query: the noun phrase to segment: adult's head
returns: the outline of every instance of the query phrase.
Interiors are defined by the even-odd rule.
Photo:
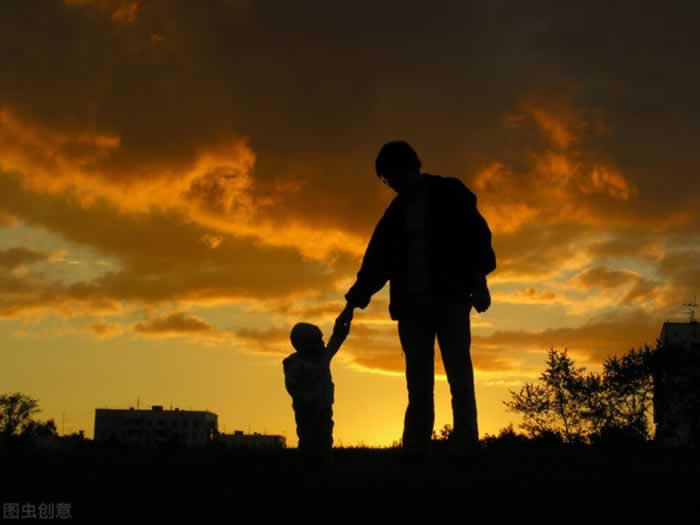
[[[401,193],[415,184],[420,178],[421,162],[415,151],[409,144],[404,141],[394,141],[384,144],[380,150],[375,163],[376,171],[377,176],[386,184],[398,193]]]

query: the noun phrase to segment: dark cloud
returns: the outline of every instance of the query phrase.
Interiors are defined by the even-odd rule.
[[[657,281],[648,279],[640,278],[628,293],[621,301],[622,304],[636,304],[636,305],[648,303],[650,300],[654,300],[662,285]]]
[[[275,217],[321,220],[366,235],[387,201],[372,173],[372,162],[382,141],[401,136],[415,143],[429,171],[471,178],[493,161],[500,161],[520,172],[530,153],[550,141],[531,129],[504,128],[502,117],[529,100],[549,102],[555,114],[569,113],[571,140],[557,143],[576,149],[577,161],[590,164],[592,159],[615,166],[640,188],[640,200],[632,205],[637,215],[664,216],[671,201],[688,210],[693,199],[679,187],[696,164],[691,137],[697,135],[697,89],[700,77],[693,65],[699,45],[695,27],[699,8],[690,6],[592,2],[566,7],[553,2],[438,2],[430,5],[377,6],[368,2],[295,5],[219,0],[200,5],[189,2],[138,2],[3,3],[0,44],[8,56],[1,79],[0,104],[55,129],[86,129],[120,138],[120,147],[97,162],[101,176],[123,180],[171,174],[192,164],[199,150],[225,137],[248,137],[256,157],[256,192],[261,198],[278,196]],[[118,10],[135,12],[127,24],[114,23]],[[618,209],[594,198],[591,205],[612,214]],[[333,198],[342,186],[344,199]]]
[[[546,228],[538,225],[530,225],[513,232],[502,233],[494,237],[494,248],[497,254],[498,268],[494,276],[498,278],[544,276],[560,270],[565,263],[575,258],[581,249],[581,245],[592,232],[592,228],[576,224],[560,224],[550,226]]]
[[[492,224],[499,267],[493,279],[538,280],[559,272],[626,256],[660,265],[660,274],[672,284],[669,293],[691,289],[698,282],[690,256],[675,253],[688,243],[676,234],[697,234],[698,162],[695,139],[699,134],[698,6],[682,3],[667,5],[595,1],[571,5],[550,1],[434,2],[429,5],[376,5],[370,2],[288,3],[214,0],[205,4],[183,1],[0,2],[0,45],[5,57],[0,77],[0,217],[15,216],[119,260],[121,269],[69,287],[3,275],[7,285],[25,294],[3,298],[7,312],[80,302],[113,309],[120,301],[224,301],[241,299],[274,300],[312,292],[327,293],[358,269],[360,252],[391,196],[373,174],[373,159],[384,141],[403,137],[415,145],[428,172],[461,177],[479,194],[480,209]],[[655,276],[642,275],[627,293],[627,302],[648,301],[656,292]],[[336,305],[290,309],[294,316],[327,317]],[[313,254],[312,246],[323,246],[322,255]]]
[[[668,286],[664,301],[665,306],[679,309],[682,304],[690,302],[694,302],[700,288],[700,250],[694,249],[688,250],[679,250],[668,253],[659,263],[658,271],[668,283]]]
[[[191,316],[184,312],[177,312],[164,317],[158,318],[136,323],[133,328],[135,332],[151,336],[194,335],[199,335],[212,333],[216,330],[204,320]]]
[[[493,352],[499,349],[527,348],[545,350],[552,348],[567,348],[584,355],[589,359],[599,363],[611,355],[620,355],[633,347],[637,348],[647,344],[653,347],[661,330],[663,320],[640,309],[627,309],[619,313],[609,313],[594,317],[581,326],[550,329],[538,332],[518,331],[503,332],[499,330],[488,336],[472,336],[476,347],[491,348]]]
[[[0,250],[0,268],[12,269],[19,266],[46,260],[50,257],[46,253],[23,247],[15,247],[5,250]]]
[[[596,267],[585,271],[575,278],[579,284],[586,289],[603,288],[614,288],[632,283],[638,282],[640,278],[638,274],[627,271],[610,270],[604,267]]]
[[[559,295],[553,292],[539,290],[531,287],[529,288],[521,289],[516,292],[508,294],[500,294],[496,296],[500,302],[508,302],[513,301],[519,303],[532,303],[536,304],[540,303],[547,304],[551,304],[557,302],[561,299]]]
[[[116,300],[96,294],[92,295],[84,294],[76,296],[69,287],[61,284],[43,279],[7,276],[0,273],[0,318],[16,318],[22,316],[38,316],[54,313],[58,313],[66,317],[74,317],[84,315],[107,315],[120,313],[122,309],[121,304]]]
[[[668,298],[680,289],[691,290],[700,282],[700,273],[695,269],[700,260],[697,253],[691,252],[676,252],[654,261],[654,267],[662,279],[654,279],[646,278],[639,273],[625,270],[611,270],[605,267],[596,267],[588,269],[577,276],[573,281],[576,285],[586,290],[600,290],[620,293],[618,289],[622,287],[627,287],[626,293],[620,298],[619,304],[653,304],[657,307],[669,307],[674,303]]]
[[[116,324],[108,323],[102,320],[98,320],[98,321],[86,327],[85,331],[89,334],[95,336],[99,338],[107,338],[112,337],[121,333],[123,329],[120,325]]]
[[[659,270],[661,274],[670,279],[674,284],[692,286],[700,282],[700,250],[682,250],[672,252],[663,257],[659,264]]]
[[[653,258],[654,248],[658,249],[658,237],[651,237],[647,229],[636,229],[618,231],[613,238],[607,240],[590,243],[587,247],[587,252],[597,260],[606,260],[611,258],[628,257],[639,257]]]
[[[245,345],[245,347],[258,352],[284,354],[292,351],[289,335],[291,329],[291,325],[288,327],[274,327],[266,329],[239,328],[231,330],[231,334],[235,340]]]

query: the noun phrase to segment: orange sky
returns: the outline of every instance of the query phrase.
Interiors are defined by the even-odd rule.
[[[698,156],[700,75],[694,65],[698,50],[697,7],[657,6],[654,11],[593,1],[574,8],[551,2],[438,2],[422,7],[377,5],[373,2],[306,3],[230,1],[69,0],[0,3],[0,45],[6,57],[0,70],[0,380],[4,391],[21,391],[39,399],[43,418],[53,417],[67,432],[82,429],[92,436],[94,408],[159,405],[214,411],[222,428],[285,434],[295,444],[293,413],[282,379],[281,360],[289,351],[288,330],[300,320],[319,324],[327,335],[357,270],[370,233],[393,195],[374,175],[374,156],[385,141],[401,138],[415,146],[428,173],[459,177],[478,195],[480,209],[493,228],[498,270],[489,278],[495,304],[485,315],[472,314],[480,431],[493,434],[516,418],[502,408],[509,391],[539,376],[548,347],[568,348],[579,364],[593,370],[609,355],[654,342],[664,320],[685,318],[680,305],[693,297],[700,283]],[[402,355],[384,290],[356,317],[350,336],[334,363],[336,443],[381,445],[399,439],[405,401]],[[447,384],[437,382],[437,428],[451,421]]]

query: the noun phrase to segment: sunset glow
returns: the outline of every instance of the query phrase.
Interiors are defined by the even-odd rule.
[[[453,3],[396,11],[366,1],[309,7],[316,3],[225,1],[52,0],[0,3],[0,45],[8,57],[0,71],[0,378],[3,392],[21,391],[39,400],[42,419],[54,418],[60,431],[93,433],[94,409],[159,405],[215,412],[221,429],[283,434],[295,446],[294,418],[280,363],[291,351],[289,330],[298,320],[319,324],[327,341],[372,231],[394,194],[374,174],[374,160],[383,142],[403,138],[416,148],[426,173],[457,177],[477,194],[479,209],[492,228],[498,269],[488,277],[494,305],[482,315],[472,312],[472,343],[480,432],[492,434],[519,419],[503,408],[510,391],[539,376],[549,348],[568,349],[578,364],[595,371],[607,356],[655,342],[664,320],[685,320],[683,307],[700,289],[700,167],[697,153],[699,73],[683,65],[697,61],[697,30],[681,8],[667,7],[666,34],[651,14],[582,2],[580,7]],[[387,445],[400,439],[406,400],[403,356],[384,288],[365,310],[357,310],[350,335],[333,362],[335,445]],[[436,387],[436,430],[452,420],[448,385],[441,374]]]

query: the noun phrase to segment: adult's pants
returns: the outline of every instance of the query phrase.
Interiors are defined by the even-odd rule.
[[[478,431],[473,368],[470,355],[471,336],[469,314],[472,306],[468,304],[442,304],[419,315],[412,315],[400,318],[398,324],[399,335],[406,362],[406,375],[408,395],[408,404],[405,415],[403,438],[403,447],[409,449],[427,449],[430,445],[434,424],[434,345],[437,338],[452,397],[453,421],[453,432],[450,441],[458,447],[472,448],[478,445]]]

